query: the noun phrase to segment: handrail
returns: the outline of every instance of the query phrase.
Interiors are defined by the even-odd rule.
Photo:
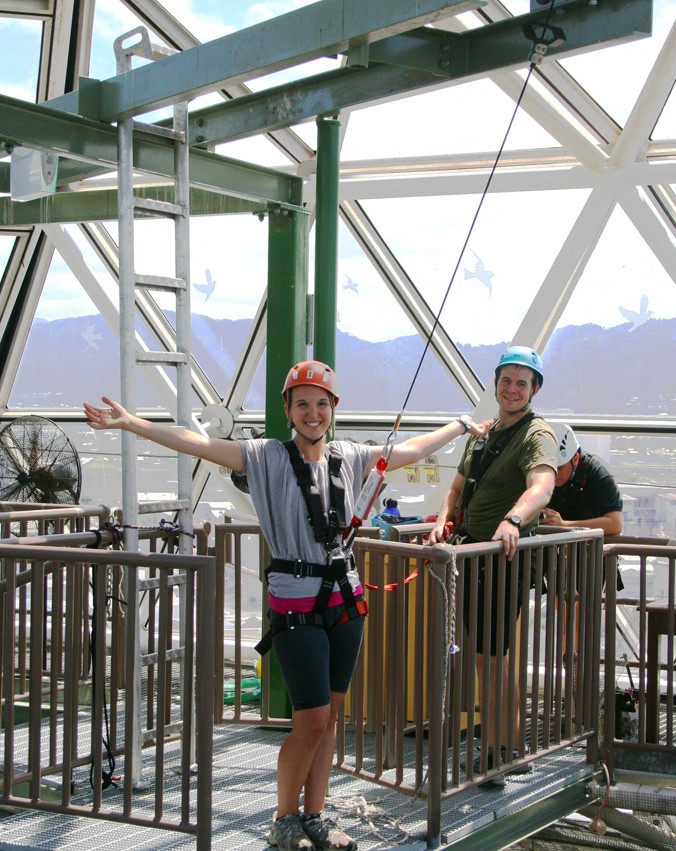
[[[8,503],[0,503],[0,523],[16,521],[60,519],[99,517],[110,517],[111,509],[104,505],[93,506],[71,505],[41,507],[24,504],[24,508],[15,503],[11,509],[3,508]]]
[[[370,582],[377,590],[367,592],[369,609],[363,646],[338,729],[337,766],[343,772],[428,800],[428,838],[438,836],[441,801],[510,767],[508,762],[500,768],[487,765],[488,737],[472,733],[481,720],[474,707],[478,687],[474,673],[477,623],[476,603],[470,604],[469,634],[463,634],[463,599],[473,600],[479,559],[501,572],[506,564],[499,541],[455,547],[379,539],[356,538],[353,547],[363,585]],[[512,733],[517,763],[543,759],[555,751],[585,744],[587,761],[596,761],[602,578],[602,531],[596,530],[558,531],[524,539],[518,547],[532,554],[535,588],[519,619],[507,614],[502,628],[511,632],[514,660],[509,662],[521,692],[515,691],[511,679],[502,681],[500,706],[513,717],[519,707],[530,732]],[[235,521],[215,526],[217,570],[222,578],[218,597],[232,613],[235,638],[234,682],[244,677],[242,646],[242,579],[254,577],[268,561],[259,525]],[[287,727],[291,719],[269,718],[269,657],[262,662],[262,698],[259,704],[244,705],[242,690],[237,690],[233,707],[216,706],[217,722]],[[416,762],[413,776],[404,766],[405,736],[416,736]],[[431,523],[392,527],[412,538],[429,531]],[[449,617],[454,613],[459,652],[448,655]],[[506,584],[499,592],[505,600],[496,609],[511,613],[513,588]],[[457,568],[455,610],[451,608],[454,562]],[[261,598],[259,615],[262,629],[267,606]],[[418,570],[416,582],[403,583],[415,566]],[[473,766],[476,752],[482,756],[481,771]],[[245,539],[251,539],[248,557],[244,553]]]
[[[604,758],[612,777],[615,770],[643,771],[674,776],[676,763],[676,739],[674,703],[676,685],[673,661],[675,653],[676,542],[653,538],[633,540],[619,537],[604,545],[606,603],[605,607],[604,698],[605,733],[603,746]],[[618,597],[616,578],[623,558],[632,558],[631,564],[636,570],[633,587]],[[624,693],[624,711],[616,707],[617,691]],[[632,713],[627,710],[632,704],[635,708]],[[622,658],[624,667],[617,667]],[[626,651],[633,655],[631,662]]]
[[[181,831],[196,836],[199,851],[211,848],[211,827],[215,581],[214,558],[203,556],[9,544],[0,542],[0,559],[5,577],[0,586],[0,628],[4,640],[0,660],[0,691],[3,707],[3,765],[1,771],[0,803],[6,806],[31,808]],[[151,617],[153,650],[144,666],[150,703],[144,709],[154,733],[155,764],[152,780],[154,805],[149,816],[146,804],[134,805],[132,772],[125,771],[122,784],[123,800],[108,799],[102,807],[105,757],[101,739],[106,739],[113,755],[124,753],[126,766],[135,740],[133,720],[142,712],[135,688],[123,688],[116,671],[132,669],[138,649],[131,639],[134,634],[132,618],[107,609],[123,588],[122,574],[137,577],[146,573],[155,577]],[[196,798],[194,785],[179,780],[180,812],[178,820],[172,814],[176,807],[165,808],[166,765],[174,761],[183,778],[190,776],[197,761]],[[181,738],[174,747],[175,709],[168,720],[172,683],[180,677],[180,690],[195,697],[195,710],[180,718]],[[186,609],[185,638],[178,653],[172,646],[171,626],[176,580],[179,576]],[[70,796],[74,776],[90,777],[94,781],[90,805],[73,803]],[[92,709],[91,721],[78,712],[78,691],[85,682],[91,683]],[[44,798],[41,781],[44,776],[56,778],[62,793],[58,802]],[[108,648],[111,658],[110,671],[98,660],[94,648]],[[28,751],[25,736],[13,735],[21,723],[28,726]],[[21,700],[29,705],[25,722],[20,719]],[[82,648],[89,642],[91,657],[83,663]],[[17,579],[31,573],[29,589]],[[19,788],[20,783],[29,784],[28,795]],[[125,721],[122,741],[120,719]],[[196,731],[196,755],[192,750]],[[191,698],[180,705],[192,706]],[[42,709],[49,710],[44,722]]]

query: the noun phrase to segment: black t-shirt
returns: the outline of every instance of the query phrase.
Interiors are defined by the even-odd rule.
[[[556,510],[564,520],[582,520],[600,517],[610,512],[622,510],[623,504],[619,489],[613,476],[598,457],[582,450],[576,471],[567,484],[555,489],[548,507]]]

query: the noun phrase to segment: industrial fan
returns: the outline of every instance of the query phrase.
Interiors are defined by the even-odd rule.
[[[0,432],[0,501],[15,502],[66,504],[75,504],[79,501],[81,486],[81,465],[77,454],[69,438],[57,424],[46,418],[35,415],[29,415],[7,423]]]

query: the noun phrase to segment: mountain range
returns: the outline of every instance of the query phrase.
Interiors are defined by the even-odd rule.
[[[629,334],[630,323],[608,329],[592,324],[556,329],[544,353],[545,381],[538,398],[538,410],[549,413],[570,411],[580,415],[605,415],[676,416],[676,392],[673,367],[676,337],[676,319],[651,319]],[[119,342],[100,315],[34,322],[10,398],[10,407],[79,407],[84,400],[98,400],[102,394],[119,397]],[[424,341],[415,334],[378,343],[337,331],[337,371],[340,381],[341,407],[353,410],[400,411],[423,353]],[[214,319],[194,313],[192,325],[192,353],[219,390],[226,388],[248,334],[251,320]],[[407,411],[446,412],[467,409],[467,402],[428,350],[406,406]],[[459,344],[459,350],[484,385],[492,380],[494,367],[508,342],[491,345]],[[136,403],[143,408],[158,406],[152,390],[140,369]],[[263,369],[259,368],[245,407],[256,410],[263,407]]]

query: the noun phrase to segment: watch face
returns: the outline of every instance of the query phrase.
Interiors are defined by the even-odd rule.
[[[522,524],[522,519],[517,515],[510,515],[505,518],[505,519],[512,523],[514,525],[520,528]]]

